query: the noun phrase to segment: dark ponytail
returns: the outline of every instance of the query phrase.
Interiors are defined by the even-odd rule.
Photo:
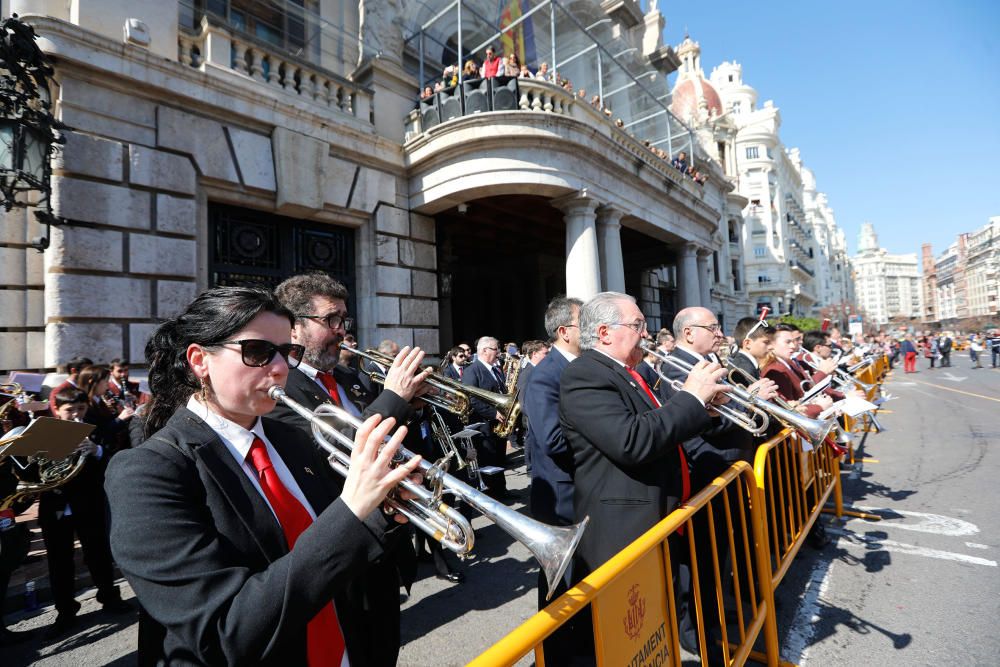
[[[185,405],[191,395],[202,387],[187,363],[186,354],[188,346],[193,343],[208,346],[222,342],[245,327],[261,312],[270,312],[288,318],[290,327],[294,321],[291,313],[279,303],[270,290],[253,287],[216,287],[201,293],[178,317],[166,321],[155,330],[146,345],[145,353],[149,371],[148,381],[152,399],[147,409],[144,432],[147,438],[163,427],[177,409]]]

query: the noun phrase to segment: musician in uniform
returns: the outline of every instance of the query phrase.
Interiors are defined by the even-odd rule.
[[[662,405],[634,367],[642,360],[641,342],[646,336],[646,320],[631,296],[605,291],[584,304],[580,313],[580,356],[562,372],[560,395],[560,423],[573,457],[574,521],[590,516],[590,524],[581,541],[574,576],[578,581],[648,530],[691,493],[684,451],[677,445],[709,427],[712,422],[707,406],[727,389],[717,382],[725,375],[725,370],[707,361],[699,362],[687,377],[682,388],[668,403]]]
[[[477,440],[477,455],[480,466],[504,467],[506,456],[506,441],[494,433],[494,429],[502,423],[503,417],[495,407],[483,401],[474,398],[470,400],[473,419],[482,424],[479,429],[483,436]],[[499,344],[497,339],[489,336],[483,336],[478,340],[476,360],[466,367],[462,379],[463,385],[475,387],[499,394],[505,393],[505,379],[499,366],[495,365],[499,352]],[[507,493],[506,479],[502,469],[500,473],[483,475],[489,493],[497,497],[506,497]]]
[[[113,567],[105,517],[104,471],[116,448],[88,438],[77,449],[77,455],[86,457],[82,471],[73,479],[57,488],[41,493],[39,498],[38,521],[45,545],[50,585],[57,616],[47,635],[51,638],[59,636],[76,625],[80,603],[75,600],[75,584],[74,541],[79,538],[87,567],[98,590],[97,598],[105,610],[114,613],[126,613],[134,611],[133,607],[123,600],[114,579]],[[83,389],[67,388],[50,396],[57,407],[53,416],[63,420],[82,422],[93,404]],[[81,372],[81,385],[86,380]],[[84,373],[98,367],[85,368]]]
[[[757,443],[751,433],[731,420],[714,417],[710,425],[682,443],[690,471],[692,494],[696,494],[737,460],[752,463]],[[669,355],[692,367],[700,362],[716,362],[719,347],[725,339],[721,326],[712,312],[704,307],[689,307],[678,312],[673,322],[676,346]],[[699,512],[693,520],[699,577],[699,588],[706,634],[710,639],[717,639],[720,624],[716,598],[710,533],[707,512]],[[690,554],[681,549],[683,567],[677,579],[678,617],[681,645],[696,653],[699,647],[693,581],[689,568]],[[773,398],[777,389],[772,381],[763,378],[749,388],[765,401]],[[683,382],[687,374],[678,367],[664,362],[660,371],[674,382]],[[716,514],[715,528],[717,545],[726,545],[725,523],[720,513]],[[732,565],[726,549],[720,556],[721,575],[724,581]],[[731,511],[734,522],[742,506],[735,493],[731,497]],[[668,401],[676,393],[670,382],[663,382]],[[716,653],[714,641],[709,641],[708,651],[710,655]]]
[[[356,432],[347,479],[336,477],[314,441],[300,430],[264,416],[276,406],[267,389],[285,383],[289,367],[302,357],[302,348],[290,341],[295,319],[268,290],[224,286],[203,292],[181,315],[160,325],[146,346],[152,399],[146,428],[154,436],[140,447],[122,452],[112,460],[107,476],[114,556],[147,613],[140,617],[139,661],[193,665],[253,664],[258,665],[393,665],[399,645],[388,647],[385,632],[347,592],[406,530],[399,530],[400,515],[381,512],[386,495],[419,465],[419,456],[393,469],[390,462],[407,430],[399,428],[385,447],[381,447],[395,420],[373,416]]]
[[[392,341],[383,341],[379,348],[395,358],[395,363],[383,372],[387,378],[379,391],[370,391],[357,370],[338,364],[340,345],[352,323],[347,310],[348,291],[343,284],[324,273],[308,273],[294,276],[283,281],[275,290],[275,296],[295,317],[290,340],[303,348],[302,361],[288,372],[285,390],[289,397],[312,411],[325,403],[337,405],[356,417],[376,414],[393,418],[396,424],[408,424],[411,430],[420,426],[410,423],[412,413],[409,402],[423,391],[423,381],[429,373],[420,368],[424,353],[418,348],[400,348]],[[388,651],[394,663],[399,644],[399,584],[409,589],[416,576],[416,557],[411,540],[399,540],[367,570],[366,574],[352,583],[345,595],[360,602],[357,606],[364,609],[369,623],[382,625],[383,635],[371,648],[371,652]],[[280,402],[268,417],[297,427],[305,435],[311,437],[312,428],[307,420]]]

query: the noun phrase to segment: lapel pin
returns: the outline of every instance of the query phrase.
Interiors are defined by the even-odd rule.
[[[310,467],[307,466],[303,468],[305,472],[310,475],[314,475],[314,474]]]

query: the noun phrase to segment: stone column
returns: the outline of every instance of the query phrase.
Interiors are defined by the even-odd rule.
[[[713,282],[712,271],[709,261],[711,254],[711,250],[702,248],[698,250],[697,258],[700,292],[700,303],[703,307],[711,309],[711,294],[710,290]]]
[[[585,191],[554,200],[550,203],[564,213],[566,225],[566,287],[567,295],[587,300],[601,291],[601,275],[595,223],[596,219],[595,212],[598,202]]]
[[[696,244],[688,243],[683,246],[678,268],[680,275],[680,295],[681,301],[680,308],[702,305],[700,301],[701,297]]]
[[[597,230],[602,288],[607,291],[625,292],[625,282],[620,233],[620,221],[625,212],[611,206],[601,206],[597,211]]]

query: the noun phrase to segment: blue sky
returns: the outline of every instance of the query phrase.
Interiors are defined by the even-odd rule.
[[[1000,2],[957,0],[946,2],[884,0],[825,2],[665,2],[658,3],[667,20],[664,39],[675,47],[683,40],[685,28],[700,45],[706,77],[721,61],[734,60],[743,65],[744,81],[757,90],[759,104],[770,99],[781,109],[781,138],[786,147],[799,147],[805,164],[814,170],[820,190],[826,192],[853,254],[862,222],[873,222],[881,245],[894,253],[919,252],[922,243],[931,242],[937,255],[955,239],[955,233],[977,229],[1000,210]]]

